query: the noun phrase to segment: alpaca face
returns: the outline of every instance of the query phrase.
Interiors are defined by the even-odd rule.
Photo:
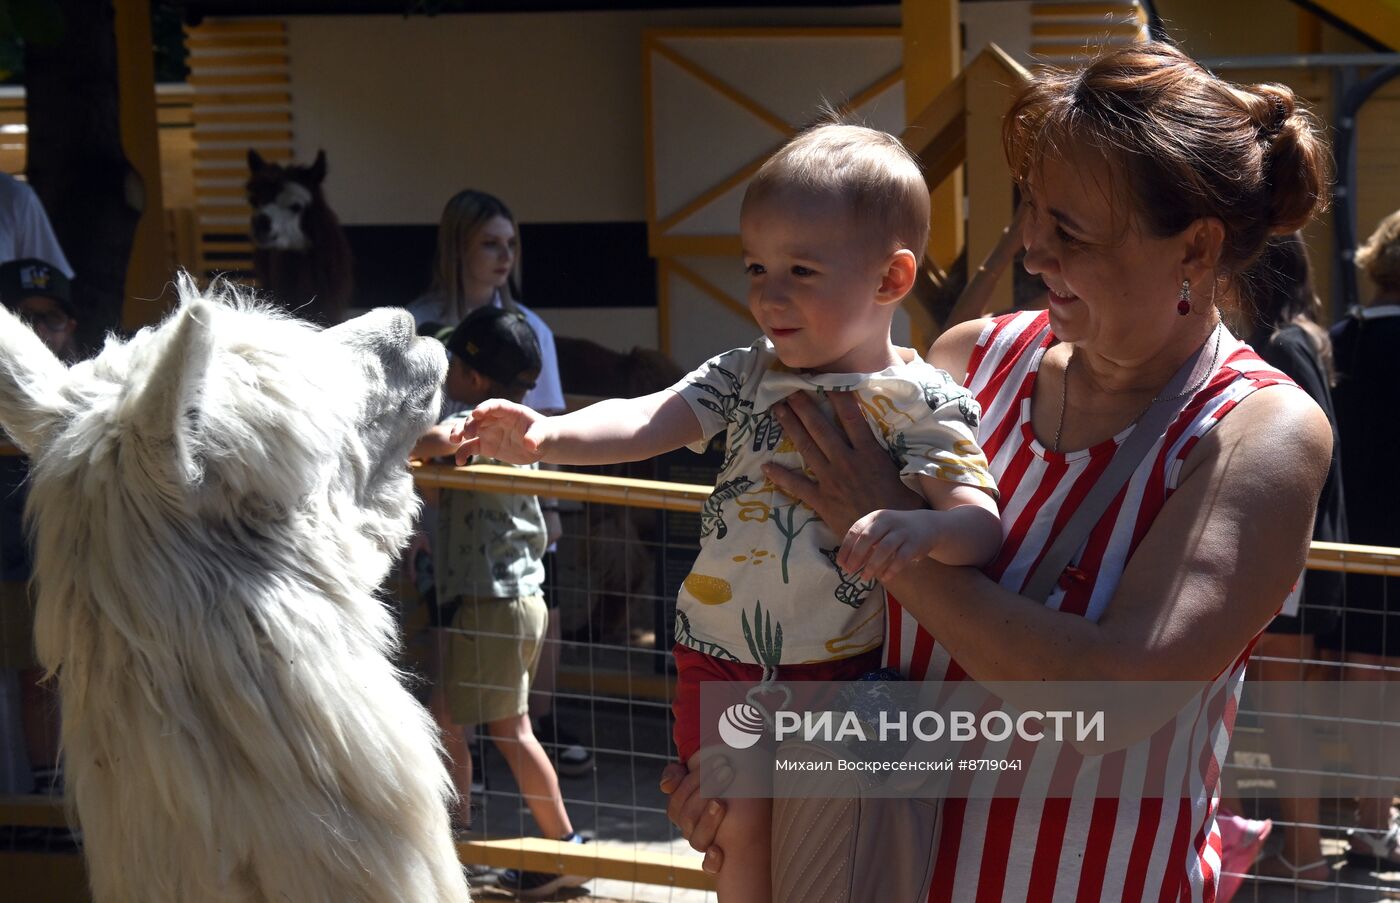
[[[280,250],[303,251],[309,248],[310,243],[301,226],[302,213],[312,204],[314,199],[310,190],[297,182],[287,182],[282,185],[275,196],[262,204],[249,199],[255,210],[251,219],[251,234],[256,245],[261,248]]]
[[[33,460],[33,507],[51,506],[66,521],[120,517],[133,526],[154,522],[193,536],[262,536],[269,568],[283,546],[314,543],[327,534],[337,537],[341,553],[324,560],[352,563],[366,582],[381,576],[407,535],[416,503],[406,463],[408,448],[436,417],[447,360],[439,344],[416,337],[410,314],[385,308],[325,331],[263,308],[227,289],[219,297],[203,298],[187,279],[181,281],[181,307],[158,327],[144,329],[126,343],[112,339],[96,358],[65,369],[18,319],[0,312],[0,352],[17,364],[0,378],[0,422]],[[124,528],[121,544],[138,546],[142,538]],[[82,546],[101,556],[102,540]],[[46,511],[38,510],[43,541]]]
[[[263,249],[287,251],[307,251],[312,245],[303,223],[303,216],[312,206],[324,203],[319,196],[326,169],[325,155],[322,151],[311,166],[283,166],[265,161],[257,152],[250,150],[248,157],[250,177],[246,185],[248,201],[253,211],[250,222],[252,238],[256,246]]]

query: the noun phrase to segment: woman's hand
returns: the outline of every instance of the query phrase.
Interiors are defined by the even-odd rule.
[[[680,830],[694,850],[705,853],[701,867],[709,874],[717,874],[723,865],[723,851],[713,843],[725,814],[723,802],[705,796],[700,792],[701,784],[707,778],[722,788],[732,781],[733,775],[726,760],[721,757],[710,760],[712,767],[708,777],[699,771],[691,772],[684,763],[669,763],[663,771],[660,783],[661,790],[670,796],[667,808],[668,817]]]
[[[836,534],[845,534],[856,520],[876,509],[911,510],[926,507],[923,498],[902,483],[892,460],[876,440],[852,392],[836,392],[829,395],[838,420],[834,424],[805,393],[796,393],[772,410],[815,479],[774,464],[763,465],[763,472],[779,490],[811,507]]]

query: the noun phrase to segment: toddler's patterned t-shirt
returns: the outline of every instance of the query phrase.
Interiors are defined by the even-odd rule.
[[[854,391],[874,435],[900,468],[901,476],[915,488],[920,475],[995,491],[995,484],[975,436],[980,412],[973,397],[947,373],[919,359],[872,374],[808,374],[786,369],[765,337],[749,347],[733,350],[710,359],[671,388],[688,402],[701,423],[704,439],[690,448],[702,452],[712,436],[726,429],[726,456],[714,490],[703,507],[700,552],[677,597],[676,642],[718,658],[767,666],[839,660],[879,646],[882,636],[883,592],[877,592],[875,582],[846,574],[834,564],[843,537],[834,535],[811,508],[780,492],[761,472],[765,462],[802,470],[803,462],[771,413],[772,407],[797,391],[815,392],[824,406],[828,391]]]

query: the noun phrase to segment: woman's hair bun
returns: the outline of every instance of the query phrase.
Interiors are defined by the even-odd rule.
[[[1250,105],[1263,143],[1263,168],[1270,187],[1269,215],[1269,231],[1274,234],[1289,233],[1301,228],[1313,214],[1326,206],[1330,176],[1330,155],[1321,135],[1321,128],[1312,116],[1299,106],[1293,90],[1286,85],[1269,83],[1254,86],[1245,91],[1254,99]]]

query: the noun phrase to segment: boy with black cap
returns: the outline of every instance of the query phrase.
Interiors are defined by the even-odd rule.
[[[54,690],[44,681],[34,648],[33,630],[34,608],[28,590],[32,567],[28,539],[23,528],[23,511],[27,495],[28,460],[21,456],[0,455],[0,692],[8,694],[17,683],[23,727],[7,718],[0,726],[0,762],[10,760],[10,769],[0,768],[0,775],[8,772],[11,781],[0,777],[0,791],[23,793],[54,788],[58,782],[58,705]],[[75,334],[77,324],[68,277],[59,266],[36,258],[21,258],[0,264],[0,301],[26,322],[57,357],[69,364],[78,358]]]
[[[78,354],[74,338],[77,322],[72,300],[70,280],[58,266],[35,258],[23,258],[0,264],[0,301],[24,320],[57,356],[66,363],[72,363]]]
[[[540,655],[548,617],[542,593],[544,577],[543,558],[547,544],[545,523],[536,497],[447,490],[441,493],[434,556],[440,632],[435,644],[440,666],[429,706],[443,731],[451,769],[462,803],[459,824],[469,824],[471,764],[467,741],[474,725],[483,724],[505,758],[544,836],[582,843],[569,821],[551,761],[534,735],[528,715],[529,686]],[[473,310],[446,339],[450,362],[444,391],[451,400],[472,408],[491,397],[518,401],[532,388],[542,366],[539,344],[522,315],[489,305]],[[509,870],[500,876],[499,884],[525,896],[546,896],[563,887],[583,885],[585,878]],[[463,411],[447,418],[419,440],[412,457],[429,458],[451,453],[457,447],[447,439],[468,413]]]

